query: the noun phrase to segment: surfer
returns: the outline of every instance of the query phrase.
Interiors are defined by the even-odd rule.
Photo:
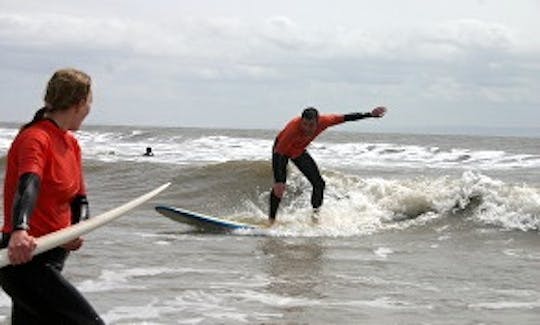
[[[278,208],[286,188],[287,164],[290,159],[310,182],[313,188],[311,202],[315,215],[323,202],[323,195],[325,186],[325,182],[321,176],[317,165],[311,156],[307,151],[306,148],[319,134],[329,127],[346,122],[359,120],[366,118],[382,118],[386,112],[386,107],[379,106],[367,113],[352,113],[343,115],[339,114],[320,115],[317,109],[313,107],[309,107],[303,110],[301,116],[292,119],[277,136],[274,143],[272,151],[272,165],[274,181],[270,196],[269,221],[272,225],[275,221]]]
[[[89,112],[92,101],[91,78],[84,72],[73,69],[63,69],[55,72],[48,82],[44,98],[45,106],[37,111],[32,121],[23,126],[13,141],[8,153],[4,189],[4,222],[2,230],[1,248],[7,247],[10,265],[0,269],[0,284],[12,301],[11,324],[105,324],[101,318],[80,292],[60,274],[69,252],[77,250],[82,246],[83,240],[79,238],[32,258],[32,253],[36,246],[36,238],[66,227],[88,217],[88,204],[82,170],[81,150],[77,140],[70,131],[78,130]]]

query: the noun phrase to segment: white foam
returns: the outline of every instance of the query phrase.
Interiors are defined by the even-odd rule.
[[[467,307],[474,309],[486,309],[490,310],[513,309],[532,309],[540,307],[540,299],[535,301],[530,301],[526,302],[518,301],[508,301],[488,302],[484,302],[473,304],[471,304]]]
[[[458,216],[486,225],[494,225],[503,229],[534,230],[540,228],[540,189],[523,185],[509,185],[481,174],[467,171],[457,178],[443,177],[433,179],[423,178],[396,180],[388,180],[380,178],[363,178],[335,173],[326,176],[327,190],[325,194],[325,203],[319,212],[319,222],[315,224],[311,220],[311,207],[310,202],[311,188],[308,182],[297,172],[292,172],[286,194],[295,198],[282,201],[276,225],[264,233],[275,236],[347,236],[366,235],[391,229],[398,230],[427,225],[438,219]],[[451,235],[443,233],[444,229],[437,226],[439,234],[438,241],[450,240]],[[252,220],[241,219],[246,222],[259,223],[264,216],[262,211]]]
[[[171,314],[175,312],[175,308],[168,306],[158,306],[158,299],[152,299],[149,303],[145,305],[131,306],[121,306],[115,307],[104,314],[102,318],[108,323],[130,320],[137,320],[137,324],[163,324],[161,323],[151,323],[147,321],[150,320],[159,320],[161,315],[166,314]],[[144,323],[141,323],[142,320],[146,320]]]
[[[122,269],[122,268],[102,270],[100,276],[96,279],[85,280],[75,286],[83,292],[100,292],[116,290],[141,289],[145,289],[146,285],[138,283],[144,283],[144,281],[135,281],[139,278],[150,277],[166,274],[185,274],[189,273],[202,274],[206,274],[217,275],[215,274],[236,275],[240,276],[243,274],[240,271],[216,269],[198,269],[185,267],[181,268],[155,267],[150,267],[146,268],[134,268]],[[234,285],[240,285],[242,284],[236,283]]]
[[[7,153],[16,134],[17,134],[17,130],[15,129],[10,129],[0,128],[0,152],[7,155]]]
[[[247,141],[242,138],[235,138],[224,136],[203,136],[196,138],[185,138],[181,137],[150,139],[127,141],[121,136],[116,134],[105,134],[81,131],[78,135],[86,159],[95,159],[107,162],[125,161],[166,163],[175,164],[216,163],[234,160],[257,160],[264,156],[266,160],[271,142],[270,140]],[[155,155],[151,158],[143,156],[144,151],[147,146],[151,146]]]
[[[307,299],[309,298],[295,297],[287,296],[274,293],[263,292],[252,290],[244,290],[235,293],[234,296],[237,297],[242,298],[247,301],[250,301],[271,306],[288,307],[295,307],[316,306],[321,304],[320,300]]]
[[[388,255],[389,255],[395,252],[392,249],[384,247],[380,247],[374,250],[374,254],[384,259],[387,259]]]
[[[355,166],[423,168],[450,168],[487,170],[526,167],[530,168],[540,166],[540,156],[523,154],[509,154],[503,151],[495,150],[472,150],[464,148],[455,148],[447,151],[443,151],[436,147],[426,147],[415,145],[401,145],[389,143],[348,143],[338,144],[314,143],[309,150],[320,159],[334,166],[343,166],[348,167]]]
[[[11,300],[9,296],[2,291],[0,291],[0,308],[3,307],[10,307],[11,305]]]
[[[503,254],[513,257],[521,258],[529,260],[540,260],[540,253],[534,252],[526,252],[525,250],[521,249],[505,249],[504,251],[503,249]]]
[[[156,267],[152,268],[135,268],[116,270],[103,270],[98,279],[92,279],[86,280],[75,286],[83,292],[99,292],[122,289],[144,289],[145,285],[138,285],[133,283],[132,279],[138,277],[154,276],[155,275],[167,273],[175,273],[179,272],[178,270],[162,267]]]
[[[204,314],[207,322],[238,322],[247,323],[249,315],[232,306],[227,303],[229,295],[222,292],[215,292],[213,291],[207,292],[200,290],[185,290],[181,296],[177,296],[175,300],[167,302],[167,305],[175,307],[178,313],[187,311],[189,314],[198,315]]]
[[[389,297],[380,297],[370,300],[352,300],[352,301],[336,303],[330,305],[335,305],[359,307],[367,307],[381,309],[392,309],[405,310],[428,309],[433,309],[433,305],[419,305],[413,304],[409,302],[400,300],[396,300]]]
[[[82,130],[76,133],[83,147],[84,158],[108,162],[127,161],[151,161],[156,163],[185,164],[214,162],[215,163],[236,160],[267,160],[274,139],[266,139],[220,135],[211,135],[195,137],[188,137],[179,133],[174,135],[159,132],[153,133],[148,131],[119,129],[115,131]],[[387,143],[367,143],[361,142],[339,143],[330,143],[317,141],[310,145],[310,151],[319,163],[327,166],[347,168],[380,167],[401,168],[444,168],[490,170],[497,170],[540,167],[540,156],[533,154],[513,154],[498,150],[473,150],[465,148],[455,148],[444,151],[436,147]],[[6,151],[18,130],[14,128],[0,128],[0,150]],[[147,146],[152,147],[155,154],[151,159],[142,156]]]
[[[420,289],[426,291],[439,292],[442,290],[430,284],[419,282],[410,282],[393,279],[390,280],[375,276],[366,276],[352,275],[340,274],[335,276],[336,278],[341,279],[351,284],[357,284],[370,286],[374,286],[383,288],[388,287],[394,287],[415,288]]]

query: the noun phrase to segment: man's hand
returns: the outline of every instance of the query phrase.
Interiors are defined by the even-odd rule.
[[[32,253],[35,249],[37,245],[36,246],[35,238],[29,235],[26,230],[17,230],[12,232],[8,246],[8,256],[11,264],[14,265],[23,264],[29,262],[32,258]]]
[[[372,116],[378,118],[383,117],[385,114],[387,110],[386,107],[380,106],[375,108],[374,108],[371,113]]]

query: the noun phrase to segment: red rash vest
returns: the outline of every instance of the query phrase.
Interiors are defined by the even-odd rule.
[[[50,120],[41,120],[19,133],[14,140],[8,153],[4,190],[4,223],[2,232],[9,234],[12,230],[12,214],[14,197],[17,190],[19,177],[26,173],[33,173],[38,175],[40,179],[40,190],[36,205],[30,218],[28,232],[31,236],[39,237],[71,225],[71,210],[70,203],[77,194],[86,195],[86,190],[82,174],[82,163],[81,150],[78,142],[71,132],[63,130],[57,126]]]
[[[301,128],[301,117],[297,117],[291,120],[281,132],[277,135],[277,142],[274,148],[274,152],[293,159],[301,155],[309,144],[322,132],[327,128],[344,122],[344,115],[331,114],[333,115],[319,115],[317,128],[313,135],[309,136],[305,135]]]

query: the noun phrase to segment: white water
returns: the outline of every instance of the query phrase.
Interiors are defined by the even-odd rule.
[[[362,178],[334,173],[330,176],[326,176],[327,190],[325,194],[325,202],[319,214],[317,223],[311,222],[311,213],[309,183],[296,171],[291,175],[288,185],[288,192],[301,192],[301,194],[293,199],[282,203],[277,225],[268,234],[279,236],[329,236],[333,237],[367,235],[387,230],[400,230],[424,225],[438,219],[455,217],[485,225],[491,225],[506,229],[516,229],[526,231],[540,229],[540,190],[526,185],[509,185],[475,172],[464,172],[460,178],[441,177],[436,179],[419,178],[400,180],[388,180],[380,178]],[[246,210],[237,215],[226,216],[226,218],[243,222],[263,223],[266,218],[266,211],[260,209],[255,205],[245,204]],[[246,220],[246,214],[254,216]],[[302,192],[300,188],[309,189]],[[267,200],[265,195],[261,201]]]
[[[319,164],[327,183],[325,202],[317,225],[310,222],[310,186],[295,168],[291,168],[286,197],[282,203],[277,226],[266,237],[245,233],[222,235],[194,233],[186,226],[160,216],[153,208],[154,204],[178,205],[204,213],[212,213],[240,221],[264,222],[266,215],[270,173],[261,161],[268,162],[272,133],[221,132],[212,130],[153,130],[106,127],[98,130],[90,129],[78,133],[89,168],[86,175],[93,213],[99,213],[127,200],[140,190],[173,179],[173,186],[151,203],[87,236],[84,247],[70,256],[64,273],[68,280],[79,288],[108,324],[296,324],[362,323],[367,324],[539,324],[540,306],[538,236],[540,200],[539,154],[537,143],[529,139],[455,138],[403,137],[383,135],[317,139],[309,149]],[[0,149],[5,153],[17,129],[0,128]],[[0,292],[0,324],[9,320],[10,300]],[[156,155],[150,159],[142,157],[146,146],[152,146]]]
[[[236,160],[267,160],[274,139],[266,139],[218,135],[191,137],[179,134],[171,136],[167,136],[135,129],[130,131],[78,131],[77,135],[83,148],[84,158],[108,162],[132,161],[147,162],[149,157],[142,157],[146,147],[151,146],[155,155],[151,158],[154,163],[183,164],[221,162]],[[441,169],[450,168],[485,170],[499,170],[521,168],[540,168],[540,155],[532,153],[510,153],[500,150],[474,150],[457,146],[446,150],[435,146],[408,145],[380,142],[376,143],[364,142],[360,137],[357,141],[346,143],[332,143],[316,141],[310,147],[310,151],[320,164],[340,168],[362,168],[366,167],[389,168],[437,168]],[[17,130],[10,128],[0,128],[0,151],[6,152]]]

